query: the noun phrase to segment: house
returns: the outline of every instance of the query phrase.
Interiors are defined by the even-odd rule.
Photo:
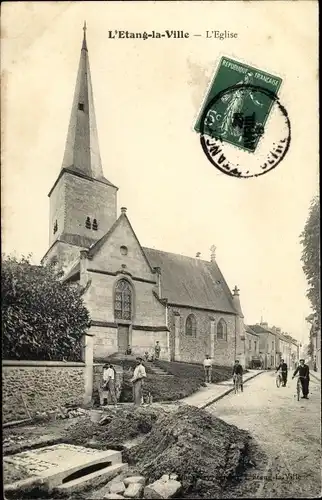
[[[80,60],[62,168],[48,195],[50,202],[49,232],[50,236],[49,248],[43,259],[43,263],[57,263],[65,272],[65,280],[81,284],[85,288],[84,299],[91,316],[90,334],[94,340],[94,358],[104,358],[114,352],[125,352],[129,344],[133,353],[140,354],[153,349],[158,340],[161,347],[161,358],[189,362],[201,363],[207,352],[219,365],[231,365],[237,356],[243,364],[245,360],[245,341],[243,316],[237,287],[231,292],[217,263],[213,247],[210,261],[146,247],[141,244],[130,221],[126,208],[122,207],[119,215],[117,208],[117,187],[105,177],[101,160],[96,123],[86,35],[84,31]]]
[[[253,330],[259,337],[259,356],[261,360],[264,369],[274,369],[276,366],[276,334],[268,327],[268,323],[264,322],[259,323],[261,324],[250,325],[251,330]]]
[[[249,326],[245,324],[245,339],[246,355],[245,364],[246,368],[251,368],[254,366],[261,366],[260,359],[260,336]]]

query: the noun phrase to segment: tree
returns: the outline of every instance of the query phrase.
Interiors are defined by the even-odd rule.
[[[319,196],[313,198],[310,206],[309,213],[304,229],[300,236],[300,241],[303,247],[301,260],[304,273],[308,283],[307,296],[311,304],[313,312],[306,320],[311,324],[309,348],[309,352],[313,353],[313,338],[318,328],[320,328],[320,316],[321,312],[320,299],[320,218],[319,220],[320,207]]]
[[[11,256],[3,258],[1,274],[2,285],[1,306],[2,310],[3,352],[3,359],[48,360],[64,360],[77,361],[81,360],[82,339],[90,325],[89,315],[82,298],[83,290],[80,286],[66,283],[61,280],[62,273],[53,266],[35,266],[30,263],[29,257],[23,257],[19,260]]]

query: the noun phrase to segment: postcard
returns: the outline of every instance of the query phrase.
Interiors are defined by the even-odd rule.
[[[1,22],[2,214],[2,306],[3,328],[2,394],[4,447],[4,490],[6,498],[89,498],[309,498],[321,494],[320,441],[321,366],[318,93],[318,4],[315,0],[215,1],[3,2]]]

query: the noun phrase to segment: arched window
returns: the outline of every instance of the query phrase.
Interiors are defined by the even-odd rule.
[[[226,322],[222,319],[221,318],[217,325],[217,339],[226,340],[227,340],[227,326]]]
[[[127,280],[122,279],[117,282],[115,293],[115,298],[114,309],[115,319],[121,319],[130,320],[132,315],[132,290],[131,286]]]
[[[185,332],[187,336],[196,336],[196,319],[194,315],[192,314],[191,314],[187,317],[186,321],[186,325]]]

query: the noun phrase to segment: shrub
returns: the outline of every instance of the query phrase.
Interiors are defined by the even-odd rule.
[[[66,360],[77,361],[81,359],[82,338],[90,324],[89,315],[83,303],[82,295],[83,291],[78,285],[65,283],[61,280],[62,274],[52,266],[35,266],[30,263],[29,258],[23,257],[19,260],[10,256],[3,259],[1,272],[2,288],[1,304],[2,314],[3,348],[3,359],[53,360]]]

